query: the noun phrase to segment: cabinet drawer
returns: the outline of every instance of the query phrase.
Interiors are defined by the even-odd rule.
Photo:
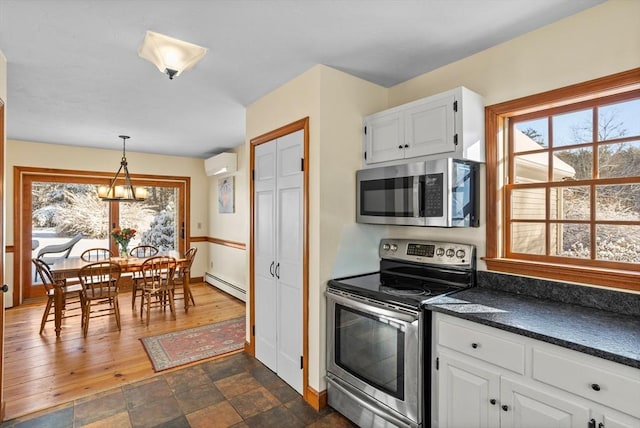
[[[548,352],[534,347],[532,377],[537,380],[610,407],[640,418],[640,370],[629,367],[621,367],[620,371],[608,370],[605,366],[607,362],[603,360],[602,366],[583,361],[583,357],[579,353],[563,355]]]
[[[523,344],[480,331],[474,328],[465,327],[449,323],[441,320],[438,325],[438,345],[446,347],[518,373],[523,374],[525,363],[525,349]]]

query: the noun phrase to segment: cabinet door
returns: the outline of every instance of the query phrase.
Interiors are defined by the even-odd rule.
[[[254,252],[255,332],[255,357],[273,371],[277,373],[277,321],[276,317],[277,299],[277,288],[275,272],[276,262],[276,223],[275,219],[276,197],[276,141],[258,145],[255,150],[254,209],[254,216],[255,248]]]
[[[535,428],[544,427],[567,428],[582,428],[586,427],[590,418],[590,409],[584,400],[576,399],[575,401],[566,399],[559,393],[550,393],[545,390],[532,388],[511,380],[503,378],[501,384],[500,412],[501,428]]]
[[[366,132],[365,137],[366,163],[374,163],[400,159],[404,157],[404,126],[401,112],[394,111],[394,112],[376,114],[365,119]]]
[[[405,111],[405,158],[454,152],[456,148],[454,141],[455,125],[453,105],[456,97],[452,94],[433,101],[415,106]]]
[[[277,309],[278,324],[277,369],[278,375],[300,393],[302,393],[302,375],[301,358],[303,354],[302,344],[303,308],[302,282],[303,276],[303,176],[301,169],[303,142],[303,130],[278,138],[277,182],[276,187],[277,198],[276,250]]]
[[[640,428],[640,419],[609,409],[608,409],[601,413],[599,411],[594,420],[597,421],[595,428]]]
[[[445,353],[439,353],[438,386],[439,393],[438,400],[438,428],[492,428],[498,426],[500,417],[498,404],[499,394],[499,374],[480,367],[454,358]]]

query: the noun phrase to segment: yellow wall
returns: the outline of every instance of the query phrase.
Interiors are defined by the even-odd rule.
[[[7,63],[4,54],[0,50],[0,103],[5,103],[4,113],[5,133],[0,138],[4,139],[2,146],[6,156],[6,114],[7,106],[6,108],[7,96]],[[0,278],[4,284],[8,284],[8,277],[6,273],[7,259],[6,255],[0,259],[0,262],[4,267],[5,278]],[[0,245],[4,245],[6,241],[6,237],[7,225],[6,227],[6,221],[0,225],[2,228],[2,236],[5,236],[4,241],[0,240]],[[3,180],[0,192],[2,195],[6,195],[6,184]],[[11,302],[11,296],[4,295],[4,306],[6,307],[8,302]],[[6,211],[6,205],[5,206],[4,210]],[[1,254],[4,255],[4,250]],[[4,198],[6,204],[6,199],[8,198]]]
[[[384,107],[387,103],[386,90],[378,86],[322,65],[318,65],[247,107],[247,159],[250,153],[249,140],[304,117],[309,117],[309,231],[309,385],[317,391],[324,389],[325,357],[325,317],[324,292],[327,280],[331,278],[333,262],[342,234],[341,228],[355,219],[352,190],[355,185],[354,171],[361,166],[361,137],[362,117]]]
[[[635,68],[640,66],[640,26],[637,21],[640,16],[640,1],[611,0],[605,3],[545,27],[390,88],[389,97],[391,107],[458,86],[465,86],[484,96],[485,104],[489,105],[530,95]],[[445,230],[395,227],[390,229],[393,237],[426,237],[440,239],[448,239],[476,244],[478,251],[478,268],[485,270],[487,266],[479,259],[485,255],[485,184],[483,179],[481,186],[481,228],[467,230]]]
[[[487,105],[522,97],[635,68],[640,66],[640,1],[631,0],[610,0],[602,4],[464,59],[395,86],[389,92],[390,107],[459,86],[465,86],[483,95]]]
[[[62,145],[37,143],[13,140],[8,140],[6,147],[5,178],[5,187],[7,191],[5,201],[6,245],[14,245],[13,217],[14,199],[13,166],[21,166],[109,172],[114,175],[123,154],[119,150],[104,150]],[[207,236],[209,210],[208,205],[208,183],[204,171],[204,159],[158,155],[132,152],[127,151],[127,160],[132,174],[147,174],[166,175],[169,170],[171,175],[191,177],[191,210],[190,236]],[[195,246],[199,248],[199,253],[194,262],[192,276],[203,276],[206,266],[208,247],[202,243],[196,243]],[[5,278],[11,288],[13,282],[13,254],[7,254],[5,269]],[[5,298],[5,304],[12,301],[13,288]],[[116,140],[113,146],[117,146]]]
[[[4,54],[0,50],[0,103],[6,103],[7,99],[7,63]],[[6,105],[3,110],[5,123],[5,134],[1,135],[0,138],[5,139],[6,129]],[[6,236],[6,222],[3,222],[0,226],[2,229],[2,236]],[[5,195],[6,185],[3,180],[0,190],[0,194]],[[0,262],[5,268],[6,273],[6,257],[1,257]],[[10,300],[10,296],[3,297],[5,306]],[[4,139],[2,146],[6,155],[6,142]],[[5,272],[5,278],[0,278],[3,284],[7,283]],[[0,239],[0,245],[4,245],[3,241]],[[4,255],[4,251],[0,254]],[[4,241],[6,242],[6,237]]]
[[[459,86],[465,86],[483,95],[487,105],[524,96],[626,70],[640,66],[640,27],[636,24],[640,11],[640,1],[612,0],[591,9],[388,89],[372,85],[323,66],[317,66],[252,104],[247,109],[247,140],[306,116],[310,116],[310,169],[310,300],[309,304],[310,386],[317,390],[325,390],[325,306],[323,294],[327,279],[348,269],[342,261],[343,253],[356,260],[357,247],[365,250],[382,236],[450,240],[477,244],[479,256],[484,255],[485,231],[485,206],[481,205],[481,228],[451,229],[355,225],[355,171],[361,167],[362,135],[362,116]],[[483,180],[480,191],[483,196],[485,184]]]
[[[248,188],[248,159],[245,145],[241,144],[232,151],[237,154],[238,170],[234,173],[228,175],[208,177],[209,187],[209,237],[246,244],[248,240],[248,200],[247,196]],[[228,282],[246,291],[248,290],[248,285],[246,268],[247,264],[247,250],[211,243],[209,247],[209,260],[206,268],[207,272]],[[230,176],[234,176],[234,197],[235,213],[218,213],[218,184],[220,180]]]

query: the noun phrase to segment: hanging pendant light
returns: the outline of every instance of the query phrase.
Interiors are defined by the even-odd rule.
[[[135,188],[132,184],[127,165],[126,152],[125,146],[126,142],[130,137],[125,135],[118,136],[123,140],[123,153],[120,166],[111,182],[109,187],[103,186],[99,186],[98,191],[99,198],[104,201],[123,201],[125,202],[140,201],[146,200],[148,195],[146,187],[139,187]],[[123,177],[120,177],[121,172],[123,172]]]

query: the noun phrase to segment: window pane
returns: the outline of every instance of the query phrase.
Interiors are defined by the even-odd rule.
[[[97,247],[109,248],[108,215],[108,204],[100,200],[97,195],[97,185],[68,183],[42,182],[32,182],[32,256],[36,257],[45,246],[68,243],[76,234],[82,234],[83,238],[72,246],[69,253],[63,252],[50,253],[42,255],[48,263],[54,263],[58,260],[67,257],[78,257],[85,249]]]
[[[583,224],[550,224],[551,242],[551,256],[558,256],[580,258],[590,258],[590,232],[589,225]]]
[[[511,205],[512,211],[510,216],[514,219],[544,219],[546,214],[545,211],[545,188],[536,188],[534,189],[516,189],[511,192]]]
[[[511,228],[511,252],[518,253],[545,255],[545,223],[512,223]]]
[[[573,220],[590,220],[590,191],[588,186],[570,186],[568,187],[556,187],[550,189],[550,197],[552,209],[550,215],[550,219]]]
[[[613,144],[605,144],[599,147],[599,178],[615,178],[633,176],[640,176],[640,141],[634,141],[630,142]]]
[[[547,182],[548,178],[548,153],[537,153],[535,154],[522,155],[514,156],[514,173],[515,183]]]
[[[593,159],[593,153],[591,148],[574,149],[555,151],[552,158],[553,166],[553,181],[564,181],[572,179],[580,180],[592,178]]]
[[[640,184],[621,184],[619,185],[606,185],[596,186],[596,220],[623,220],[636,221],[640,220]]]
[[[598,225],[596,228],[597,259],[621,262],[636,263],[640,263],[640,226],[618,225]]]
[[[553,134],[553,146],[557,147],[593,142],[593,109],[584,110],[557,115],[552,117]]]
[[[137,245],[153,245],[162,251],[178,249],[178,240],[176,204],[178,192],[177,188],[169,187],[147,186],[148,194],[148,199],[143,202],[136,202],[120,203],[120,227],[128,227],[136,229],[136,235],[129,244],[130,248]]]
[[[609,105],[599,108],[599,114],[598,119],[599,123],[598,132],[598,141],[604,141],[621,137],[640,136],[640,122],[638,119],[640,116],[640,99],[623,102]]]
[[[514,126],[516,133],[514,140],[514,152],[517,152],[535,150],[548,147],[548,120],[547,117],[523,122],[515,123]]]

